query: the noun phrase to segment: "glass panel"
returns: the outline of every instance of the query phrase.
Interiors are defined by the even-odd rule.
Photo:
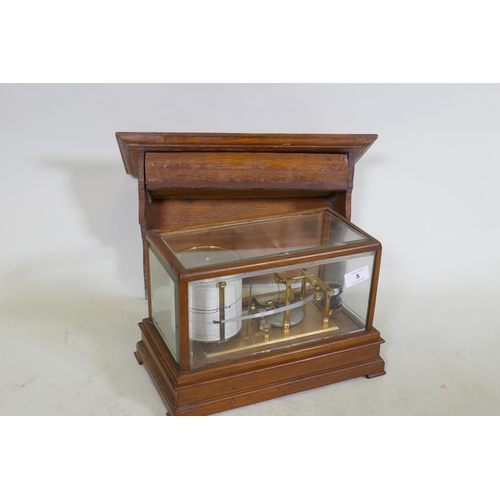
[[[281,217],[265,221],[248,222],[219,228],[215,227],[172,234],[162,234],[162,238],[186,269],[191,269],[212,265],[268,256],[285,255],[295,252],[309,250],[311,251],[358,242],[368,241],[368,238],[328,212],[320,212]]]
[[[327,278],[329,282],[338,282],[343,279],[343,291],[342,295],[343,307],[349,310],[349,313],[359,318],[365,326],[368,310],[368,302],[371,286],[371,277],[374,253],[371,253],[372,258],[367,258],[367,254],[356,255],[352,256],[338,264],[339,269],[335,269],[335,265],[330,266],[330,271]]]
[[[312,262],[300,268],[290,266],[198,281],[189,283],[189,333],[191,348],[191,368],[196,368],[220,361],[244,357],[328,338],[344,336],[365,330],[373,270],[375,251],[356,255]]]
[[[170,276],[160,262],[152,250],[150,248],[149,253],[149,272],[151,296],[152,318],[161,335],[175,360],[179,363],[178,342],[178,330],[176,313],[177,309],[177,288],[176,283]]]

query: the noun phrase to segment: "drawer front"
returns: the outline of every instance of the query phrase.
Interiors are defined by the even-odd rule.
[[[147,153],[145,159],[146,188],[151,190],[218,189],[244,190],[253,189],[278,190],[310,190],[331,191],[347,189],[349,173],[347,155],[343,154],[280,153],[190,152],[162,152],[160,153]]]

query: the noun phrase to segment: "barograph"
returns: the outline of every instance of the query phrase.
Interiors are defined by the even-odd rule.
[[[137,345],[136,358],[146,369],[171,415],[201,415],[215,413],[356,377],[373,377],[385,374],[379,347],[383,342],[373,323],[382,244],[350,221],[354,165],[375,140],[376,135],[327,135],[116,133],[126,171],[139,180],[139,219],[143,237],[145,286],[149,315],[139,323],[142,336]]]

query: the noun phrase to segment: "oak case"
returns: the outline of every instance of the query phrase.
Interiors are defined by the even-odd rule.
[[[187,134],[150,133],[116,133],[126,171],[138,179],[139,197],[139,219],[144,248],[144,275],[150,315],[139,324],[143,336],[137,345],[136,357],[139,363],[144,365],[164,402],[170,415],[201,415],[213,413],[361,376],[372,377],[384,374],[384,362],[380,356],[381,336],[372,325],[381,255],[381,243],[350,223],[354,165],[375,140],[376,135]],[[366,252],[373,254],[369,290],[365,296],[366,312],[362,326],[342,334],[314,334],[312,340],[300,337],[296,342],[279,340],[279,328],[267,327],[268,340],[275,338],[279,348],[254,350],[248,355],[217,357],[219,347],[214,347],[216,361],[196,364],[192,360],[197,349],[189,323],[189,288],[194,281],[232,275],[244,276],[243,282],[250,280],[245,273],[264,273],[286,268],[296,281],[305,282],[298,271],[308,264],[318,271],[318,284],[309,279],[308,308],[316,314],[312,304],[323,314],[323,332],[332,330],[336,321],[321,310],[335,293],[321,277],[330,262],[335,262],[336,274],[343,260]],[[339,245],[326,240],[310,246],[310,231],[286,254],[258,255],[258,243],[264,238],[253,231],[254,257],[236,262],[223,262],[211,267],[186,268],[178,262],[179,255],[169,247],[168,235],[207,233],[218,227],[242,228],[237,239],[244,247],[245,229],[257,220],[279,220],[304,217],[308,214],[326,214],[340,225],[361,235],[359,239]],[[149,259],[157,259],[171,274],[176,287],[176,332],[179,348],[168,347],[153,310]],[[228,340],[221,336],[221,345],[227,350]],[[284,338],[292,330],[283,326]],[[225,246],[231,245],[230,237],[225,239]],[[344,312],[351,309],[345,304]]]

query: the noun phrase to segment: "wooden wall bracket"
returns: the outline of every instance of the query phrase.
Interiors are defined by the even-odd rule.
[[[176,229],[204,223],[208,220],[212,223],[246,219],[251,215],[260,216],[277,215],[326,205],[350,220],[351,216],[351,199],[355,164],[379,136],[372,134],[359,135],[353,134],[321,135],[307,134],[276,134],[148,133],[117,132],[116,136],[126,171],[138,180],[139,200],[139,221],[144,248],[146,231],[153,229]],[[147,282],[146,269],[144,269],[145,283]]]

